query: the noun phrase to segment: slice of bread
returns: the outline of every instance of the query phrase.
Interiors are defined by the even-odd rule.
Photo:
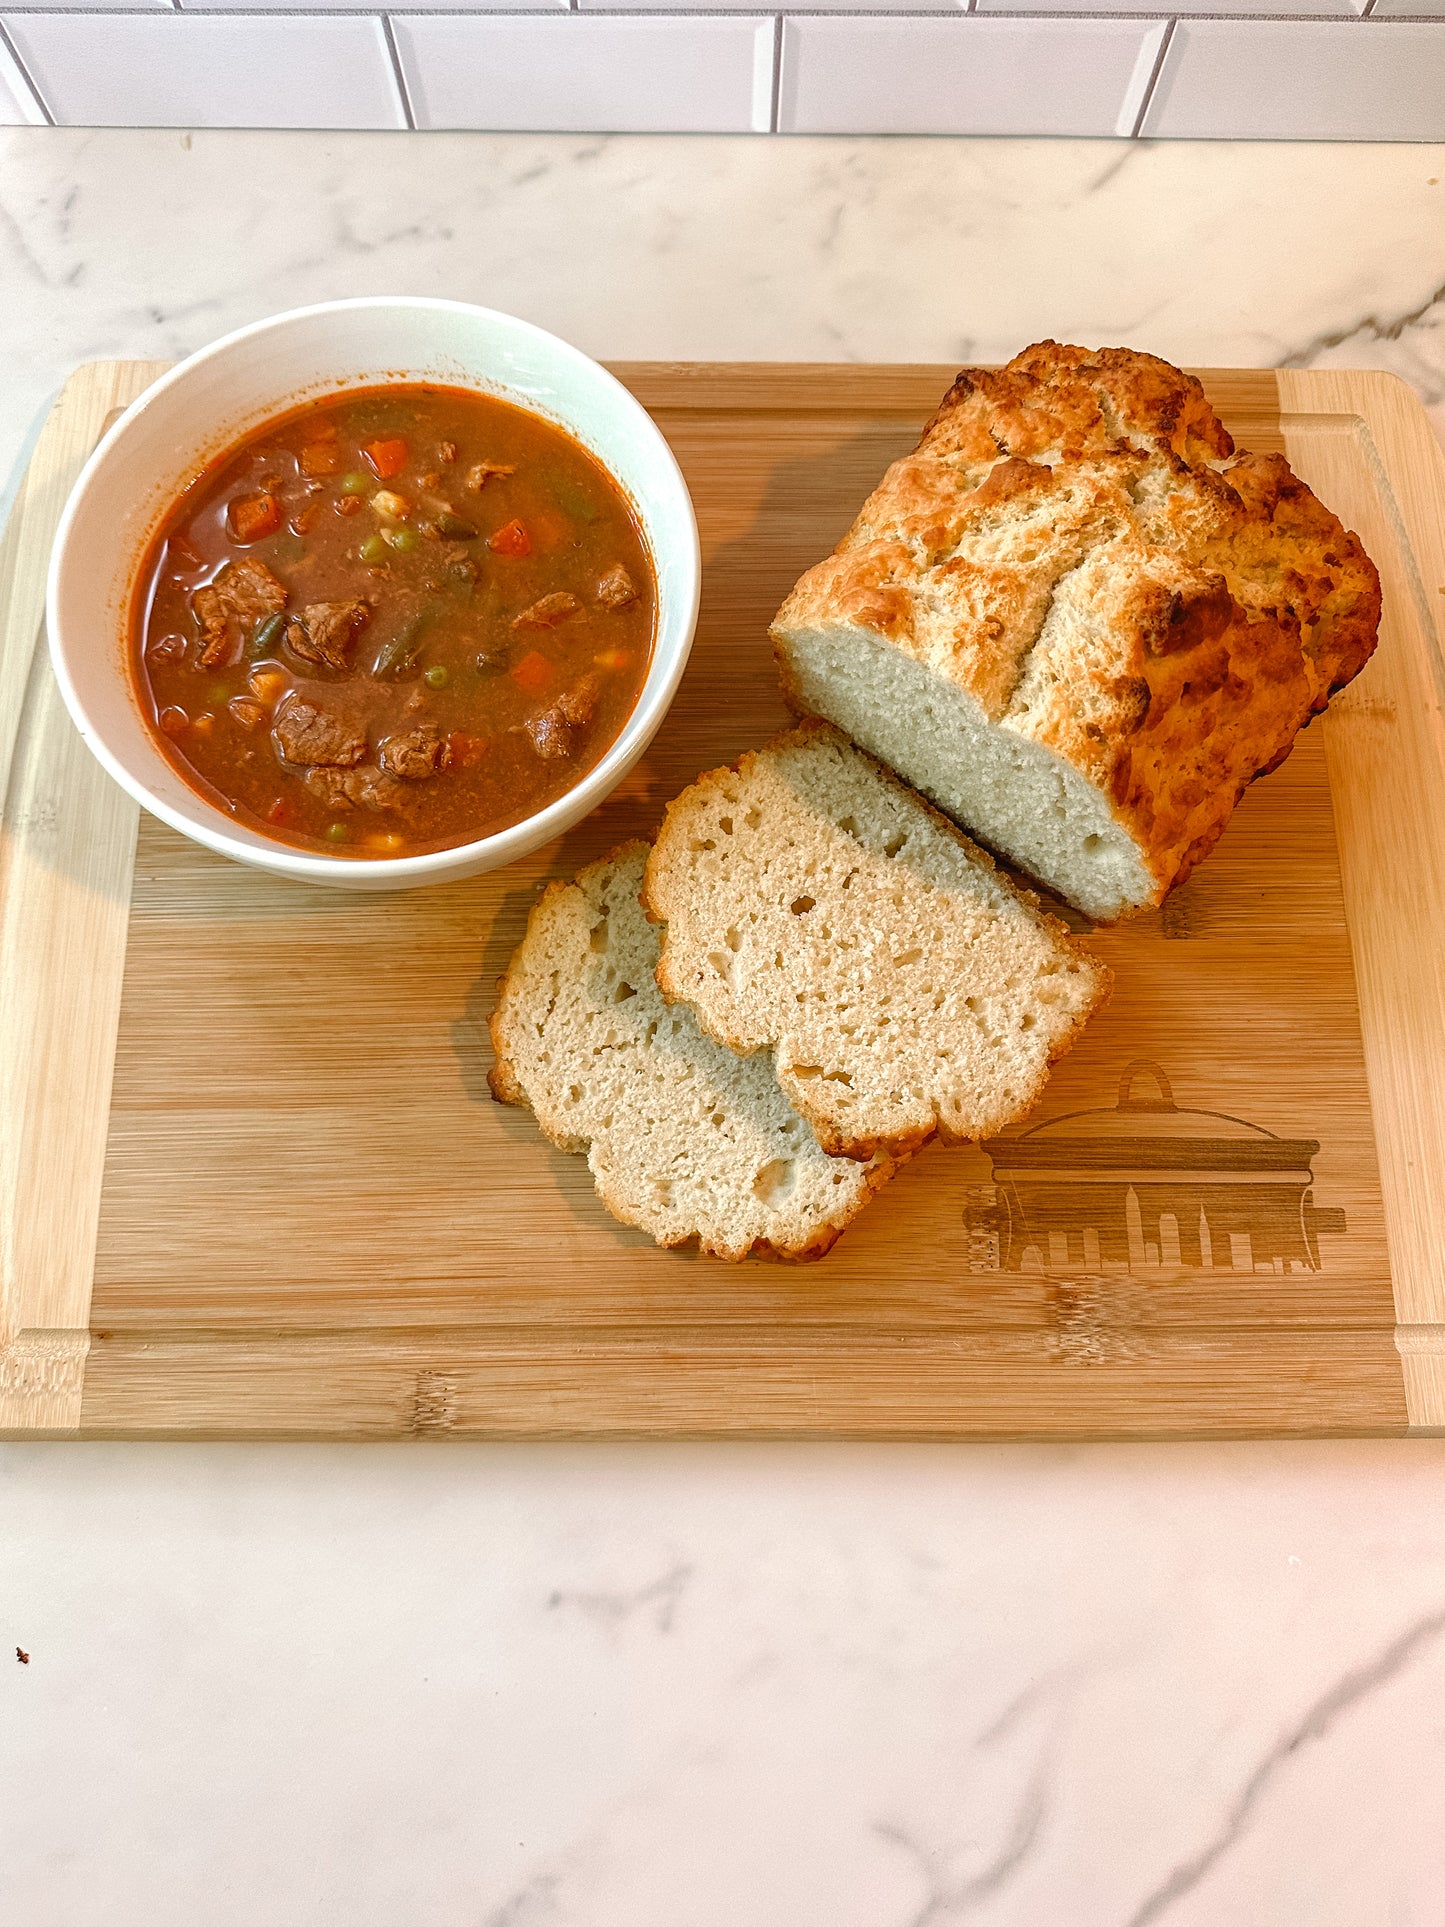
[[[1106,920],[1157,904],[1215,844],[1244,788],[1286,756],[1300,728],[1363,667],[1374,647],[1381,605],[1378,575],[1360,544],[1293,474],[1282,456],[1237,452],[1196,380],[1150,355],[1039,343],[1002,369],[962,370],[914,452],[890,468],[835,552],[800,578],[772,625],[786,696],[797,712],[828,717],[990,845],[1092,916]]]
[[[697,781],[671,804],[645,873],[644,906],[666,929],[656,977],[665,997],[689,1003],[708,1034],[741,1054],[771,1049],[782,1090],[830,1153],[856,1158],[911,1151],[933,1135],[961,1142],[997,1132],[1033,1107],[1053,1063],[1106,994],[1111,974],[944,818],[830,726],[814,719]]]
[[[659,936],[638,902],[649,845],[635,841],[582,870],[573,883],[552,883],[533,908],[525,936],[503,978],[490,1029],[497,1061],[489,1081],[498,1100],[531,1105],[542,1131],[563,1149],[586,1152],[599,1196],[611,1214],[671,1247],[696,1238],[703,1251],[735,1261],[753,1255],[798,1259],[820,1258],[895,1167],[884,1157],[865,1165],[827,1156],[783,1095],[766,1056],[739,1058],[701,1034],[689,1011],[665,1005],[654,980]]]

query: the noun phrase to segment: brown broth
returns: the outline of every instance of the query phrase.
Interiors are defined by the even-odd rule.
[[[341,395],[268,422],[205,469],[162,523],[141,568],[133,624],[133,663],[142,710],[168,760],[194,789],[252,830],[293,846],[366,859],[455,847],[518,823],[566,793],[615,741],[636,703],[649,667],[656,613],[655,575],[635,516],[614,480],[575,440],[535,415],[496,399],[440,386],[402,384]],[[300,730],[301,704],[322,716],[325,730]]]

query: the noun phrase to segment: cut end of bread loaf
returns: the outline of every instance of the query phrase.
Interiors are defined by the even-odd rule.
[[[814,720],[781,735],[734,767],[703,775],[671,805],[646,870],[644,904],[666,930],[656,977],[666,998],[687,1003],[709,1035],[737,1053],[771,1052],[778,1083],[828,1152],[852,1158],[908,1152],[935,1135],[956,1143],[996,1133],[1031,1110],[1054,1062],[1107,993],[1110,973],[950,823],[827,724]]]
[[[739,1058],[702,1034],[688,1009],[668,1007],[657,988],[658,935],[638,901],[649,845],[637,841],[584,869],[572,884],[553,883],[533,908],[526,934],[502,980],[490,1031],[497,1060],[490,1081],[499,1100],[530,1104],[542,1131],[564,1150],[585,1151],[599,1196],[612,1215],[670,1247],[696,1241],[703,1251],[732,1261],[754,1256],[801,1260],[821,1257],[896,1166],[883,1157],[864,1164],[826,1156],[808,1126],[785,1098],[766,1055]]]
[[[1238,454],[1195,379],[1148,355],[1043,342],[999,370],[963,370],[913,453],[891,467],[835,553],[800,579],[772,626],[786,693],[798,712],[826,716],[989,844],[1093,917],[1106,920],[1157,904],[1214,845],[1245,786],[1283,759],[1298,732],[1363,666],[1373,649],[1380,612],[1379,578],[1359,543],[1275,455]]]

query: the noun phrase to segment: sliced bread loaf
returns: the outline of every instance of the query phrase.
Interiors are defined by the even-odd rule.
[[[912,1150],[933,1135],[960,1142],[996,1132],[1031,1109],[1055,1060],[1108,990],[1109,973],[940,815],[827,724],[811,720],[731,767],[703,775],[671,805],[646,870],[644,905],[666,928],[656,979],[668,1001],[687,1001],[708,1034],[738,1053],[772,1050],[777,1081],[828,1152],[856,1158]]]
[[[1237,452],[1196,380],[1150,355],[1041,342],[1001,369],[960,372],[916,450],[890,467],[835,553],[802,576],[772,625],[786,694],[799,713],[825,715],[988,843],[1092,916],[1108,919],[1155,904],[1213,847],[1245,786],[1285,757],[1301,727],[1367,662],[1380,615],[1379,577],[1363,549],[1278,456]]]
[[[490,1085],[501,1101],[530,1104],[543,1131],[563,1149],[586,1152],[599,1195],[611,1214],[671,1247],[696,1237],[703,1250],[734,1261],[755,1254],[797,1259],[820,1257],[895,1167],[885,1158],[865,1165],[825,1156],[808,1127],[785,1099],[766,1056],[739,1058],[701,1034],[688,1009],[667,1007],[654,982],[659,937],[638,902],[649,845],[635,841],[582,870],[574,882],[551,884],[532,910],[527,931],[502,981],[491,1030],[496,1059]]]

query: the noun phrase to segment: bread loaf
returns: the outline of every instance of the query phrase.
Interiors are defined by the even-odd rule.
[[[913,452],[890,468],[834,554],[801,577],[772,626],[786,692],[795,710],[826,716],[998,851],[1095,918],[1108,919],[1158,903],[1215,844],[1245,786],[1283,760],[1302,725],[1360,670],[1373,650],[1380,610],[1379,577],[1361,546],[1277,455],[1238,453],[1195,379],[1151,356],[1120,349],[1093,351],[1042,341],[999,370],[963,370]]]
[[[895,1167],[885,1158],[864,1165],[824,1155],[808,1127],[786,1101],[765,1055],[740,1059],[701,1034],[686,1008],[668,1009],[653,982],[659,942],[638,901],[648,846],[638,841],[585,868],[571,884],[553,883],[533,908],[525,937],[503,979],[491,1029],[496,1059],[491,1088],[501,1101],[530,1104],[543,1131],[563,1149],[586,1152],[599,1195],[613,1215],[671,1246],[696,1238],[703,1250],[733,1260],[756,1254],[799,1259],[820,1257]]]
[[[957,1142],[996,1132],[1031,1109],[1055,1060],[1106,992],[1110,974],[944,818],[825,723],[814,721],[785,733],[732,768],[705,774],[671,804],[646,869],[643,903],[666,926],[656,979],[669,1002],[686,1001],[709,1036],[738,1053],[772,1052],[777,1082],[827,1151],[852,1158],[910,1151],[935,1134]]]

